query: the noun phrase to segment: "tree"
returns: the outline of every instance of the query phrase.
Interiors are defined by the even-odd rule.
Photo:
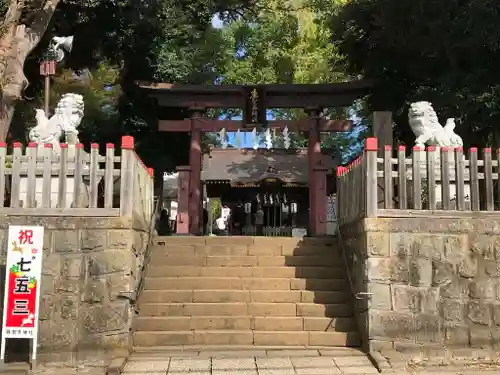
[[[23,70],[24,64],[28,56],[39,43],[46,30],[60,0],[9,0],[0,3],[0,17],[2,17],[0,25],[0,86],[1,90],[0,107],[0,140],[5,142],[16,104],[21,98],[22,91],[28,83]]]
[[[243,83],[247,84],[270,83],[319,83],[338,82],[344,78],[343,72],[332,68],[327,64],[336,55],[334,46],[330,42],[331,32],[318,21],[317,12],[307,0],[265,0],[260,3],[260,10],[255,16],[248,19],[241,19],[232,22],[223,29],[224,37],[228,45],[223,83]]]
[[[392,109],[396,116],[395,136],[408,144],[412,144],[414,138],[407,123],[407,102],[419,100],[431,101],[442,121],[447,117],[454,117],[458,119],[457,133],[461,135],[467,145],[498,144],[498,125],[500,118],[500,74],[497,67],[500,62],[500,25],[498,21],[500,3],[490,0],[441,1],[417,0],[411,2],[394,0],[351,0],[340,6],[329,8],[329,23],[334,36],[333,43],[345,57],[345,64],[349,74],[375,80],[377,84],[369,101],[370,109]]]
[[[223,75],[220,80],[224,84],[298,83],[333,83],[346,80],[344,61],[338,52],[337,47],[331,43],[332,33],[323,15],[326,5],[310,0],[265,0],[260,3],[259,13],[248,19],[242,18],[227,24],[222,30],[227,49]],[[338,134],[324,138],[323,145],[348,152],[356,147],[358,140],[347,134]],[[298,119],[307,116],[302,110],[271,109],[272,116],[281,119]],[[349,118],[349,109],[342,110],[326,108],[324,112],[326,117],[339,118]],[[301,134],[291,134],[293,147],[303,147],[307,145],[307,139]],[[277,139],[276,146],[282,146],[282,139]],[[240,113],[228,113],[233,116]],[[334,0],[332,4],[341,0]]]

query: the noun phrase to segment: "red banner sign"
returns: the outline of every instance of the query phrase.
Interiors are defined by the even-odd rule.
[[[3,338],[30,338],[36,340],[37,334],[41,271],[44,228],[33,226],[10,226],[9,231],[9,236],[7,254],[6,281],[4,299],[3,324]]]

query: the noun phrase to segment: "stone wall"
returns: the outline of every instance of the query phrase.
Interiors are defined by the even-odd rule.
[[[111,357],[127,354],[131,346],[130,328],[134,313],[133,306],[148,237],[146,225],[131,219],[119,218],[73,217],[23,217],[0,217],[1,264],[5,265],[8,231],[8,225],[43,225],[45,229],[39,332],[39,349],[41,361],[70,361],[91,359],[102,362]]]
[[[464,215],[456,218],[425,217],[421,218],[382,218],[366,219],[342,229],[346,247],[358,260],[352,262],[352,272],[357,272],[356,289],[374,293],[365,303],[366,310],[358,309],[359,327],[366,340],[367,349],[373,351],[392,349],[405,352],[420,351],[424,348],[440,348],[453,349],[474,348],[494,351],[500,347],[500,215],[481,218],[468,217]]]

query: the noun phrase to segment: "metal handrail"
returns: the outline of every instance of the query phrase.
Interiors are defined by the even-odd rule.
[[[161,205],[161,199],[158,197],[156,200],[152,214],[148,231],[148,241],[144,255],[143,264],[141,270],[140,280],[137,287],[137,291],[135,294],[135,302],[136,302],[144,287],[145,275],[145,271],[148,265],[149,265],[153,241],[156,223],[156,219],[159,212],[159,209]]]
[[[333,205],[333,212],[335,217],[337,221],[337,226],[336,230],[339,241],[340,246],[342,255],[347,273],[348,279],[350,286],[352,296],[357,300],[362,300],[367,297],[370,297],[373,293],[364,292],[360,292],[356,293],[352,279],[349,265],[347,260],[345,248],[340,227],[340,222],[337,210],[336,209],[336,205]]]

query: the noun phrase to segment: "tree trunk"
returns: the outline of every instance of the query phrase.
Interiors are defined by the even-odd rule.
[[[23,70],[25,61],[28,56],[38,44],[46,30],[50,20],[54,12],[59,0],[47,0],[43,8],[39,10],[34,14],[26,18],[34,20],[30,26],[22,25],[15,25],[6,32],[0,41],[0,46],[4,47],[0,52],[0,61],[2,61],[0,72],[0,82],[2,90],[0,101],[0,142],[5,142],[14,113],[16,102],[21,99],[22,92],[28,83]],[[15,23],[18,22],[19,18],[11,20]]]

